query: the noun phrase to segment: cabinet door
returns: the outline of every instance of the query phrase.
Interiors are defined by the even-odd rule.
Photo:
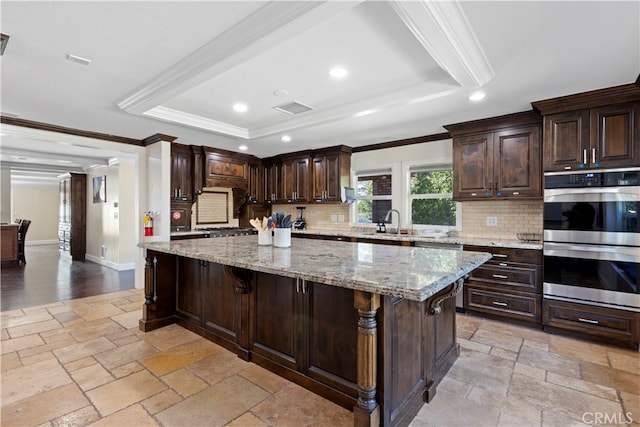
[[[305,316],[309,321],[306,326],[308,339],[305,344],[307,362],[305,368],[308,376],[350,395],[357,396],[356,386],[357,380],[357,345],[358,311],[353,307],[354,301],[354,290],[305,281],[303,290],[306,297]]]
[[[281,174],[282,164],[278,162],[265,165],[264,173],[265,187],[265,199],[269,202],[274,203],[280,199],[282,199],[282,195]]]
[[[263,173],[261,165],[258,163],[251,163],[247,166],[249,167],[248,175],[249,173],[248,186],[248,193],[250,198],[249,202],[256,203],[262,203],[265,199],[264,192]]]
[[[303,320],[300,314],[302,310],[302,294],[299,290],[296,279],[263,273],[257,273],[256,278],[256,285],[253,291],[253,303],[254,309],[252,322],[253,336],[251,347],[253,352],[272,361],[291,369],[299,371],[301,370]]]
[[[516,129],[512,129],[496,132],[493,139],[494,176],[493,195],[497,197],[542,197],[542,173],[540,161],[541,147],[539,126],[531,126]]]
[[[235,293],[233,284],[224,273],[222,265],[214,263],[208,263],[206,270],[206,282],[204,296],[203,319],[205,328],[209,330],[215,335],[224,339],[232,343],[236,343],[236,336],[240,326],[240,307],[239,294]]]
[[[308,192],[309,157],[303,157],[301,158],[296,158],[284,159],[282,163],[282,184],[284,201],[289,202],[307,202]]]
[[[340,194],[342,177],[341,174],[341,156],[337,154],[325,156],[326,174],[326,197],[327,201],[340,201]]]
[[[591,123],[590,148],[590,166],[603,168],[636,166],[640,164],[640,124],[637,120],[640,116],[640,104],[632,103],[591,109],[590,114]]]
[[[573,111],[547,115],[544,118],[544,152],[543,167],[544,171],[553,171],[574,170],[586,167],[589,161],[587,151],[589,144],[589,113],[587,109],[580,111]]]
[[[192,200],[192,191],[193,187],[192,180],[192,154],[190,149],[186,149],[172,145],[171,158],[171,197],[175,200],[183,200],[188,201]]]
[[[327,189],[327,168],[326,164],[327,158],[326,156],[321,156],[319,157],[314,157],[312,165],[313,172],[312,183],[312,189],[311,196],[314,200],[319,201],[323,201],[325,198],[325,192]]]
[[[202,270],[204,261],[188,258],[178,257],[177,262],[177,270],[176,279],[178,283],[176,291],[176,311],[185,319],[195,324],[200,325],[202,321]]]
[[[192,174],[193,195],[194,199],[197,195],[202,193],[202,189],[204,185],[204,158],[203,153],[201,147],[197,146],[191,146],[193,163],[192,166],[193,171]]]
[[[493,133],[486,133],[455,138],[453,142],[453,160],[454,182],[453,198],[457,200],[470,200],[490,197],[492,195],[493,175],[492,169],[493,155],[492,145],[493,143]]]

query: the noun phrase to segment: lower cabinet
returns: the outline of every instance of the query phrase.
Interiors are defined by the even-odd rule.
[[[469,246],[465,245],[463,250],[486,252],[492,253],[492,259],[471,272],[465,283],[465,289],[464,308],[471,313],[475,312],[489,315],[493,317],[502,318],[540,325],[542,313],[542,288],[541,284],[542,254],[541,250],[491,247]]]
[[[618,343],[624,343],[631,346],[636,345],[640,342],[640,313],[626,311],[569,302],[545,299],[543,303],[543,323],[546,329],[555,329],[574,332],[582,336],[586,335],[596,337],[602,340]]]

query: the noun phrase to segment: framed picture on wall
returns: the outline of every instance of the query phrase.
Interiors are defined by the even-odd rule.
[[[93,203],[100,203],[102,202],[106,203],[106,175],[102,176],[98,176],[93,178]]]

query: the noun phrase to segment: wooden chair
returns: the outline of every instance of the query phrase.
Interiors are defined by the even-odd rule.
[[[26,264],[25,253],[25,247],[26,235],[31,222],[32,221],[23,219],[20,223],[18,230],[18,259],[20,263]]]

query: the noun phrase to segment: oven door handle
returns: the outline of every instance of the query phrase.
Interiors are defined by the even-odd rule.
[[[569,258],[582,258],[600,260],[618,261],[623,262],[640,263],[640,250],[636,247],[627,247],[600,245],[596,246],[589,246],[576,244],[572,244],[549,242],[544,242],[543,249],[544,256],[553,256]]]
[[[626,187],[591,187],[567,189],[566,188],[558,189],[544,189],[544,203],[563,202],[595,202],[618,201],[640,201],[640,186],[628,186]]]

